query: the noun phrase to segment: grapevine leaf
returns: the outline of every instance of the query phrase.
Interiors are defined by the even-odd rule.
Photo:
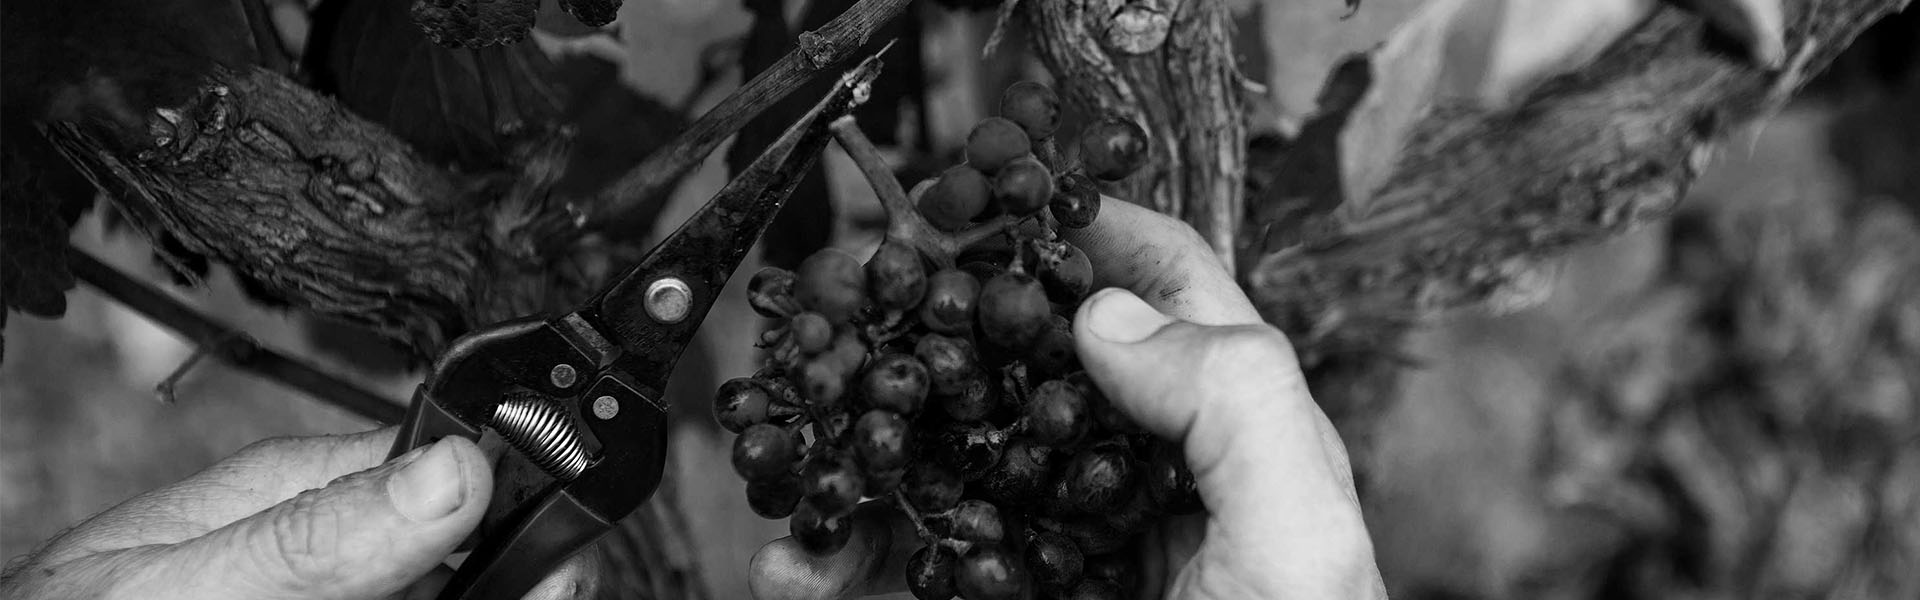
[[[1445,43],[1455,16],[1466,3],[1462,0],[1436,0],[1399,28],[1387,42],[1369,56],[1370,85],[1348,119],[1350,126],[1340,134],[1340,170],[1345,202],[1339,209],[1352,218],[1364,215],[1368,207],[1366,200],[1390,172],[1413,127],[1430,107],[1445,74]]]
[[[555,122],[564,98],[549,82],[552,65],[532,42],[472,51],[449,50],[433,43],[409,21],[405,3],[388,0],[331,0],[315,11],[313,34],[306,52],[307,70],[314,74],[317,89],[335,94],[341,102],[362,116],[380,124],[432,159],[475,170],[497,167],[505,160],[511,139],[501,131],[539,131]]]

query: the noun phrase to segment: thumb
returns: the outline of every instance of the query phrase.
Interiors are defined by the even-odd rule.
[[[392,460],[380,466],[336,479],[323,488],[308,490],[280,504],[172,548],[172,560],[161,560],[195,590],[180,590],[180,597],[323,598],[379,598],[403,590],[441,564],[481,519],[490,498],[491,470],[483,452],[469,439],[450,437]]]

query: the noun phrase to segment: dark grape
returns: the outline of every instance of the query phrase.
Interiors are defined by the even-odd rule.
[[[973,423],[955,423],[942,428],[932,443],[933,457],[936,461],[956,469],[964,480],[978,479],[999,462],[1007,437],[1006,433],[987,424]]]
[[[1107,525],[1124,533],[1140,533],[1167,513],[1154,501],[1144,485],[1135,485],[1128,489],[1127,498],[1115,508],[1102,515]]]
[[[980,485],[990,497],[1003,502],[1018,504],[1029,504],[1041,497],[1047,490],[1052,462],[1052,450],[1048,446],[1036,444],[1029,440],[1017,439],[1008,443],[1002,452],[1000,461],[980,479]]]
[[[1063,446],[1073,445],[1087,430],[1092,417],[1088,414],[1085,400],[1076,387],[1061,380],[1051,380],[1043,383],[1035,389],[1025,408],[1024,414],[1028,433],[1042,443]]]
[[[1048,324],[1027,354],[1027,358],[1031,373],[1046,375],[1062,375],[1076,371],[1080,368],[1070,323],[1067,319],[1058,315],[1051,315]]]
[[[768,388],[752,378],[732,378],[722,384],[716,393],[713,409],[715,419],[722,427],[731,432],[738,433],[753,425],[768,422],[770,408],[773,398]]]
[[[1139,570],[1133,562],[1132,555],[1103,553],[1099,556],[1090,556],[1085,560],[1084,577],[1088,579],[1102,580],[1116,583],[1122,590],[1139,588]]]
[[[868,406],[890,410],[905,415],[912,415],[919,411],[928,393],[930,384],[928,371],[924,364],[914,357],[904,354],[890,353],[875,359],[863,378],[863,390]]]
[[[873,471],[893,469],[904,465],[908,458],[906,454],[910,427],[906,419],[891,410],[875,409],[866,412],[854,425],[853,448],[862,465]]]
[[[1038,276],[1049,299],[1055,303],[1073,305],[1084,299],[1092,287],[1093,274],[1089,259],[1080,249],[1069,243],[1060,243],[1056,252],[1044,253]]]
[[[797,477],[790,475],[748,482],[746,489],[746,496],[752,511],[763,518],[770,519],[786,518],[794,512],[803,494]]]
[[[846,323],[866,302],[866,285],[864,271],[859,261],[851,255],[837,249],[829,248],[816,252],[803,261],[796,273],[794,296],[802,306],[819,313],[833,323]]]
[[[1075,584],[1081,579],[1084,569],[1084,557],[1072,540],[1059,533],[1043,531],[1034,535],[1026,551],[1027,564],[1035,580],[1049,587],[1066,588]]]
[[[988,206],[991,198],[991,181],[977,169],[963,164],[948,169],[920,198],[917,204],[918,210],[931,225],[943,231],[956,231],[968,225]]]
[[[1109,400],[1084,372],[1069,374],[1066,380],[1077,388],[1086,400],[1087,407],[1093,418],[1094,425],[1110,433],[1132,433],[1140,431],[1138,426],[1125,416],[1123,412]]]
[[[1102,203],[1100,191],[1092,179],[1080,172],[1072,172],[1059,177],[1056,183],[1056,193],[1048,204],[1051,212],[1060,225],[1072,229],[1079,229],[1089,226],[1097,219]]]
[[[894,310],[908,310],[919,304],[927,289],[927,277],[918,251],[903,243],[890,240],[883,242],[865,266],[865,273],[874,304],[883,309]]]
[[[795,315],[789,322],[788,326],[797,348],[803,353],[810,356],[824,352],[831,348],[834,337],[834,328],[827,318],[817,312],[807,311]]]
[[[1046,85],[1031,81],[1022,81],[1009,86],[1003,93],[999,107],[1000,115],[1018,124],[1032,140],[1041,140],[1051,137],[1058,128],[1060,120],[1058,96]]]
[[[968,600],[1015,600],[1026,586],[1028,578],[1023,561],[1016,560],[1000,548],[992,546],[981,546],[974,549],[961,559],[955,571],[955,580],[960,594]]]
[[[1048,322],[1050,307],[1040,284],[1033,278],[1023,273],[1007,272],[993,278],[984,285],[979,303],[978,314],[981,334],[990,342],[1003,348],[1024,349],[1034,343]]]
[[[823,511],[811,501],[803,500],[795,509],[790,519],[790,533],[807,552],[817,555],[831,554],[844,547],[850,538],[852,526],[850,517],[843,513]]]
[[[807,502],[824,513],[841,514],[851,510],[860,498],[864,490],[864,483],[859,471],[851,461],[829,456],[816,456],[804,469],[800,477],[802,489]]]
[[[1065,594],[1059,597],[1060,600],[1122,600],[1126,597],[1120,585],[1110,580],[1100,579],[1084,578]]]
[[[926,512],[938,512],[950,509],[958,503],[964,490],[964,484],[957,473],[947,467],[932,463],[914,463],[909,466],[901,484],[901,489],[907,499],[914,507]]]
[[[1079,142],[1082,162],[1090,176],[1107,181],[1118,181],[1132,174],[1145,164],[1148,157],[1147,137],[1145,131],[1133,121],[1118,117],[1107,117],[1091,125],[1082,132]]]
[[[1135,480],[1134,468],[1127,456],[1118,449],[1096,447],[1083,450],[1075,455],[1069,462],[1063,475],[1070,493],[1080,503],[1081,511],[1097,513],[1111,510],[1127,499]]]
[[[1005,527],[999,511],[994,504],[981,500],[962,500],[952,511],[949,517],[951,538],[978,543],[996,543],[1004,539]]]
[[[749,283],[749,304],[760,316],[770,318],[783,318],[791,314],[797,305],[792,292],[797,278],[792,271],[776,267],[765,267],[754,274]]]
[[[991,117],[978,122],[968,136],[965,148],[966,163],[981,173],[990,175],[995,173],[1008,163],[1027,154],[1030,149],[1030,141],[1019,125],[1005,118]]]
[[[956,421],[971,422],[985,420],[997,406],[997,395],[987,376],[977,372],[959,393],[936,396],[945,414]]]
[[[965,336],[970,332],[973,324],[975,303],[980,291],[980,285],[972,275],[957,269],[945,269],[934,274],[929,278],[924,301],[920,309],[921,322],[929,329],[937,333]]]
[[[831,408],[839,405],[845,392],[846,377],[844,368],[839,365],[838,361],[818,357],[802,365],[798,378],[802,388],[802,393],[812,406]]]
[[[831,349],[817,360],[832,362],[844,378],[859,370],[864,364],[868,348],[853,328],[841,328],[836,333]]]
[[[747,427],[734,441],[732,455],[732,465],[741,476],[749,481],[773,478],[788,474],[798,455],[798,448],[790,432],[778,426],[763,423]]]
[[[889,469],[876,470],[869,468],[863,472],[863,494],[869,497],[881,497],[891,493],[899,487],[904,477],[905,467],[896,467]]]
[[[988,281],[1007,271],[1005,266],[982,260],[961,263],[960,269],[974,277],[975,281]],[[978,304],[977,298],[975,302],[976,308]]]
[[[1122,550],[1132,538],[1131,534],[1112,527],[1097,515],[1067,519],[1055,522],[1051,528],[1072,540],[1085,556],[1091,557],[1109,554]],[[1086,576],[1095,577],[1091,571]]]
[[[955,596],[957,592],[954,580],[954,572],[959,558],[950,550],[941,546],[935,545],[920,548],[909,560],[906,569],[907,584],[910,592],[917,600],[949,600]]]
[[[1156,504],[1171,514],[1180,515],[1197,513],[1205,508],[1197,489],[1197,483],[1180,450],[1170,444],[1160,444],[1144,467],[1144,486]]]
[[[1017,216],[1027,216],[1047,206],[1054,193],[1054,177],[1045,165],[1031,156],[1024,156],[1005,164],[993,178],[993,197],[1004,212]]]
[[[966,386],[971,385],[978,367],[971,344],[963,339],[934,334],[922,336],[915,348],[915,356],[927,367],[931,393],[943,396],[952,396],[966,391]]]

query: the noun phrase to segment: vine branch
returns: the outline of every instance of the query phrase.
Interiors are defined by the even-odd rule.
[[[263,346],[246,334],[220,323],[145,283],[141,282],[79,249],[70,249],[70,268],[77,278],[118,302],[185,336],[197,346],[195,361],[200,355],[209,354],[236,368],[283,384],[323,402],[364,418],[383,424],[398,423],[404,416],[403,404],[369,391],[307,363]]]

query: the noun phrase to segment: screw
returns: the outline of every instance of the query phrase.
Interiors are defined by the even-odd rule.
[[[615,417],[619,413],[620,407],[618,401],[610,395],[603,395],[596,398],[592,406],[593,415],[602,420],[609,420]]]
[[[549,373],[550,381],[555,387],[563,389],[572,387],[577,381],[577,371],[569,364],[562,363],[554,365]]]
[[[650,283],[645,296],[645,308],[650,317],[663,324],[678,323],[687,317],[691,309],[691,290],[684,281],[673,277],[666,277]]]

